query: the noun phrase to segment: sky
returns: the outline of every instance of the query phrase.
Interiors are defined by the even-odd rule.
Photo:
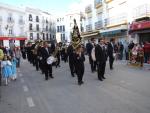
[[[46,11],[47,11],[52,14],[57,14],[57,15],[61,14],[65,14],[72,6],[75,7],[78,5],[76,4],[80,4],[81,0],[0,0],[0,3],[3,3],[15,6],[27,6],[40,9]]]

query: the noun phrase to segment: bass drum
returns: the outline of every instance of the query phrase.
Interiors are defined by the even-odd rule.
[[[47,65],[48,63],[49,65],[55,62],[56,62],[56,58],[52,57],[54,56],[49,56],[51,57],[48,57],[47,61]]]

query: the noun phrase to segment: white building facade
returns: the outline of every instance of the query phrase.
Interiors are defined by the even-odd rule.
[[[143,15],[143,14],[148,17],[150,13],[148,4],[148,0],[138,0],[138,3],[137,0],[91,0],[87,5],[85,8],[84,15],[85,18],[83,20],[82,18],[82,22],[84,29],[82,33],[82,38],[84,39],[84,43],[85,43],[92,38],[93,38],[97,39],[101,37],[104,38],[109,41],[111,37],[116,39],[116,41],[121,42],[133,40],[136,42],[138,42],[139,35],[136,33],[133,34],[133,36],[130,35],[128,31],[129,31],[130,24],[138,17],[137,15]],[[136,11],[136,17],[135,14],[135,10]],[[132,38],[132,37],[136,37],[137,38]],[[145,3],[146,5],[146,6],[144,5]]]
[[[81,22],[80,20],[81,16],[80,12],[72,12],[74,13],[69,13],[64,16],[57,17],[56,28],[57,32],[56,33],[57,38],[56,36],[57,42],[62,42],[64,43],[71,42],[71,34],[73,31],[74,23],[74,19],[75,19],[79,28],[79,31],[81,31]]]
[[[20,44],[23,44],[26,39],[25,28],[25,13],[24,9],[10,6],[9,5],[1,4],[0,5],[0,45],[3,46],[9,47],[10,43],[14,43],[16,46],[20,46]]]
[[[28,39],[33,40],[40,39],[48,41],[55,40],[56,34],[56,32],[55,28],[56,28],[55,20],[52,15],[47,12],[44,12],[38,9],[28,8],[26,8],[26,21],[27,25],[26,23],[27,37]]]
[[[33,40],[40,39],[48,41],[55,41],[56,39],[56,24],[55,20],[56,20],[52,15],[47,12],[41,11],[42,10],[27,7],[23,8],[11,6],[6,4],[0,4],[0,46],[6,46],[8,47],[13,44],[17,46],[24,45],[27,40]]]

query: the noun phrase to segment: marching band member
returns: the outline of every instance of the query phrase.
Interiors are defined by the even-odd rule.
[[[84,55],[82,46],[81,45],[77,47],[76,50],[75,55],[74,53],[74,58],[75,64],[74,62],[75,66],[75,71],[77,75],[78,81],[78,85],[82,85],[84,83],[82,79],[83,79],[84,71],[84,66],[85,56]]]
[[[45,76],[45,80],[48,80],[49,76],[51,78],[55,78],[52,76],[52,63],[50,64],[47,63],[47,59],[51,56],[52,56],[52,51],[50,47],[49,47],[47,42],[44,42],[43,45],[44,46],[41,51],[42,53],[41,52],[42,57],[43,67]]]

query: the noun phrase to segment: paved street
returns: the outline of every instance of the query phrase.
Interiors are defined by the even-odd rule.
[[[33,66],[26,61],[23,61],[20,69],[18,72],[18,78],[16,82],[11,82],[8,86],[4,86],[0,87],[1,94],[0,103],[0,113],[150,113],[150,72],[147,67],[143,69],[134,68],[132,67],[128,67],[125,63],[121,62],[116,62],[114,71],[110,71],[107,64],[106,75],[106,80],[102,82],[98,81],[96,73],[92,74],[88,63],[87,60],[85,64],[86,67],[84,77],[85,84],[81,86],[77,86],[77,79],[71,77],[69,70],[68,64],[62,62],[60,68],[53,68],[54,78],[47,81],[44,80],[44,75],[41,74],[41,72],[37,72]]]

